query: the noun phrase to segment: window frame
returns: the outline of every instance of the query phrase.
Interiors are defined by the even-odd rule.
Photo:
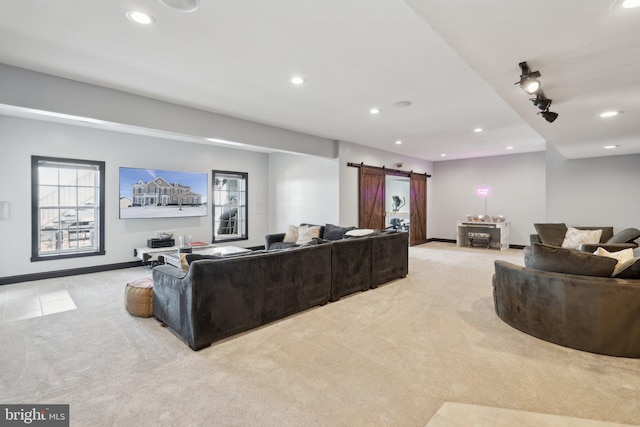
[[[212,170],[212,200],[211,204],[212,208],[212,243],[229,242],[235,241],[248,240],[248,231],[249,227],[248,220],[248,172]],[[216,186],[216,179],[217,175],[221,178],[230,176],[238,179],[244,182],[244,188],[236,189],[241,198],[237,204],[229,203],[218,203],[220,192],[224,191],[229,192],[230,190],[223,190]],[[238,218],[236,219],[238,232],[227,238],[222,237],[225,234],[218,233],[219,228],[222,221],[218,212],[226,207],[230,210],[232,206],[238,208]]]
[[[31,262],[44,261],[93,256],[105,255],[105,162],[100,161],[40,156],[31,156],[31,223],[32,251]],[[54,251],[50,253],[42,253],[40,239],[42,228],[40,224],[40,212],[42,208],[40,204],[39,191],[40,186],[39,169],[42,164],[47,162],[55,165],[75,167],[79,169],[94,169],[98,174],[98,196],[93,207],[97,214],[94,220],[94,236],[99,240],[94,247],[78,247],[74,250]],[[76,217],[76,226],[83,221]],[[78,230],[76,230],[76,242],[78,239]],[[58,209],[62,206],[58,200]],[[79,209],[80,205],[76,205],[74,209]],[[76,181],[75,186],[79,186]]]

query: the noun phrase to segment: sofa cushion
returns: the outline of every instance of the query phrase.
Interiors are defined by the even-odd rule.
[[[624,279],[640,279],[640,257],[636,257],[627,261],[616,267],[615,271],[612,277]]]
[[[298,228],[298,237],[295,244],[301,245],[310,242],[315,238],[322,237],[320,236],[321,226],[301,225]]]
[[[617,263],[612,274],[613,278],[625,267],[626,267],[625,263],[633,259],[634,257],[633,249],[630,248],[618,251],[610,252],[603,248],[599,246],[594,253],[596,255],[603,256],[615,259]]]
[[[540,223],[534,224],[534,228],[535,228],[540,238],[541,243],[544,244],[560,247],[564,241],[565,235],[567,231],[567,226],[563,223]]]
[[[192,262],[200,260],[214,259],[218,259],[225,258],[225,259],[238,257],[249,255],[253,255],[260,254],[266,251],[260,250],[255,250],[257,251],[241,252],[232,254],[224,255],[214,253],[209,255],[196,253],[181,254],[181,266],[184,271],[187,271]],[[183,262],[183,258],[186,262],[186,270]]]
[[[564,238],[561,247],[571,249],[579,249],[584,244],[594,244],[599,243],[602,235],[602,229],[590,230],[583,230],[572,227],[568,227]]]
[[[376,235],[380,234],[380,230],[368,229],[355,229],[348,231],[345,233],[345,237],[362,237]]]
[[[609,239],[608,238],[607,243],[631,243],[640,237],[640,230],[633,228],[627,228],[615,234]]]
[[[325,227],[323,238],[327,240],[339,240],[344,238],[345,233],[351,230],[355,229],[355,227],[342,227],[331,224],[326,224]]]
[[[616,259],[596,255],[586,252],[537,243],[532,243],[529,257],[525,252],[525,266],[528,268],[552,272],[578,275],[602,277],[608,277],[612,274],[617,263]]]
[[[269,246],[269,250],[277,250],[288,249],[293,247],[297,247],[300,246],[295,243],[283,242],[274,242]]]
[[[288,243],[295,243],[298,239],[299,232],[298,231],[298,227],[294,225],[290,225],[284,237],[283,242]]]

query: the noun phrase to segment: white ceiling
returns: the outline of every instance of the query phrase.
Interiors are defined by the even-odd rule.
[[[347,141],[434,161],[545,150],[545,140],[569,158],[640,153],[640,8],[621,11],[608,0],[539,0],[534,3],[509,0],[312,0],[202,0],[198,11],[188,13],[171,10],[156,0],[1,0],[0,5],[0,62],[93,84],[332,139]],[[551,110],[560,114],[555,123],[547,123],[515,83],[519,78],[521,60],[540,72],[545,95],[553,100]],[[156,24],[144,27],[127,20],[124,12],[136,8],[154,16]],[[595,115],[607,109],[621,109],[625,113],[606,121]],[[293,86],[288,80],[297,73],[307,80],[303,86]],[[403,108],[392,105],[399,101],[411,101],[413,105]],[[616,150],[602,150],[606,144],[620,145]],[[383,110],[377,115],[368,114],[373,106]]]

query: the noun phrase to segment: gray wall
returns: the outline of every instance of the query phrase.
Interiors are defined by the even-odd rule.
[[[635,186],[640,180],[640,155],[615,156],[584,159],[566,159],[552,147],[548,146],[546,152],[510,155],[434,163],[433,188],[431,202],[432,211],[430,237],[434,238],[455,239],[457,220],[463,219],[468,214],[484,214],[484,200],[474,194],[475,188],[483,183],[492,188],[492,193],[487,199],[487,214],[492,215],[504,215],[510,223],[510,244],[525,245],[529,243],[529,234],[536,232],[532,224],[539,222],[563,222],[569,225],[600,226],[613,226],[615,231],[630,227],[640,228],[640,203]]]
[[[302,222],[317,223],[332,223],[344,226],[358,226],[358,168],[346,166],[349,162],[398,169],[397,164],[404,163],[400,169],[422,173],[431,173],[433,166],[432,162],[400,155],[390,152],[341,141],[339,146],[337,159],[327,159],[314,156],[277,153],[269,155],[270,196],[270,228],[272,232],[284,232],[289,224],[298,224]],[[428,180],[428,194],[430,185]]]
[[[268,213],[264,207],[268,202],[268,154],[250,152],[127,134],[82,127],[0,115],[0,145],[4,154],[0,158],[0,174],[3,184],[0,188],[0,200],[10,202],[11,218],[0,222],[0,233],[4,242],[0,247],[0,277],[134,261],[133,248],[146,246],[146,239],[160,230],[172,230],[177,235],[190,235],[196,240],[210,242],[212,238],[211,206],[206,217],[161,219],[119,219],[119,166],[209,173],[209,193],[211,189],[211,171],[216,169],[249,172],[249,240],[241,243],[248,246],[262,245],[267,231]],[[50,261],[30,262],[31,250],[31,182],[30,167],[31,155],[106,161],[105,221],[106,233],[105,243],[106,255]]]
[[[297,225],[301,223],[324,224],[329,223],[338,224],[338,204],[339,188],[338,159],[328,159],[314,156],[279,153],[269,154],[269,228],[271,233],[285,232],[289,225]]]
[[[640,182],[640,154],[582,159],[566,159],[550,146],[546,153],[546,170],[547,174],[546,191],[547,205],[546,218],[547,222],[564,222],[570,225],[614,226],[615,231],[629,227],[640,228],[640,192],[637,187]]]
[[[509,223],[510,231],[510,244],[523,245],[527,244],[533,229],[532,224],[543,220],[545,216],[545,161],[543,152],[509,155],[463,160],[454,160],[435,163],[432,181],[433,190],[430,202],[432,213],[430,237],[448,239],[455,239],[457,230],[456,224],[458,220],[465,220],[467,215],[485,214],[485,200],[475,194],[475,189],[484,184],[492,190],[486,200],[486,214],[493,216],[503,215]]]

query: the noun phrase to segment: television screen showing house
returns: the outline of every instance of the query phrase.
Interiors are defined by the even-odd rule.
[[[120,192],[120,219],[139,218],[207,216],[208,174],[162,170],[121,167],[119,172]]]

